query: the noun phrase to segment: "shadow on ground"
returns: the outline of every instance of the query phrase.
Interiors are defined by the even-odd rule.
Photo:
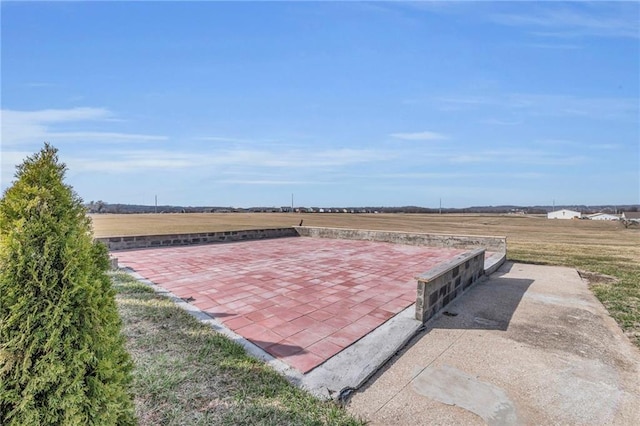
[[[506,278],[505,276],[513,266],[513,262],[506,262],[500,268],[485,281],[477,284],[460,297],[444,308],[442,312],[434,318],[426,323],[422,330],[414,336],[406,346],[400,350],[362,386],[361,391],[365,391],[401,357],[414,346],[421,339],[435,329],[488,330],[506,331],[509,327],[512,318],[527,291],[534,281],[530,279]]]
[[[219,312],[209,311],[202,311],[213,318],[221,318],[233,316],[236,316],[236,314],[232,313]]]
[[[463,296],[444,309],[442,316],[427,324],[427,331],[432,328],[451,329],[474,329],[506,331],[523,297],[533,282],[531,279],[501,278],[507,271],[499,271],[488,280],[473,287]]]
[[[273,355],[275,355],[281,358],[289,356],[299,355],[307,352],[304,348],[300,346],[277,343],[269,341],[265,341],[254,339],[248,338],[248,340]]]

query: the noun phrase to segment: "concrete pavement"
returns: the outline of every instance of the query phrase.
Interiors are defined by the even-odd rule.
[[[640,351],[632,345],[573,268],[506,263],[486,281],[477,285],[447,308],[445,313],[434,320],[363,387],[353,394],[347,406],[348,411],[369,421],[371,425],[466,424],[512,425],[517,424],[631,425],[640,422]]]

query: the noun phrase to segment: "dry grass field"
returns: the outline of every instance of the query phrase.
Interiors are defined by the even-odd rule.
[[[540,242],[575,243],[603,243],[602,239],[614,239],[613,244],[631,245],[640,235],[636,229],[626,230],[615,222],[579,220],[551,220],[538,216],[463,214],[430,215],[426,214],[356,214],[242,213],[218,213],[214,214],[106,214],[92,215],[95,237],[133,235],[147,235],[192,232],[203,232],[297,226],[302,219],[305,226],[315,226],[441,233],[468,235],[503,235],[508,237],[510,243]]]

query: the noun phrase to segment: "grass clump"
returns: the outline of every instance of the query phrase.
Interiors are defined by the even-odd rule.
[[[234,425],[360,425],[364,423],[351,417],[338,404],[320,401],[292,384],[266,364],[247,355],[244,348],[195,319],[167,298],[157,294],[124,273],[114,273],[113,277],[129,351],[135,362],[133,385],[137,417],[142,425],[207,425],[211,424]]]

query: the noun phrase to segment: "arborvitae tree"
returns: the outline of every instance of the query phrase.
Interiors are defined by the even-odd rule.
[[[44,148],[17,167],[16,179],[0,201],[0,425],[19,425],[134,424],[135,420],[132,400],[129,390],[132,362],[125,348],[111,280],[106,273],[109,263],[106,247],[93,241],[90,221],[79,197],[63,182],[66,166],[58,160],[57,149],[45,143]]]

